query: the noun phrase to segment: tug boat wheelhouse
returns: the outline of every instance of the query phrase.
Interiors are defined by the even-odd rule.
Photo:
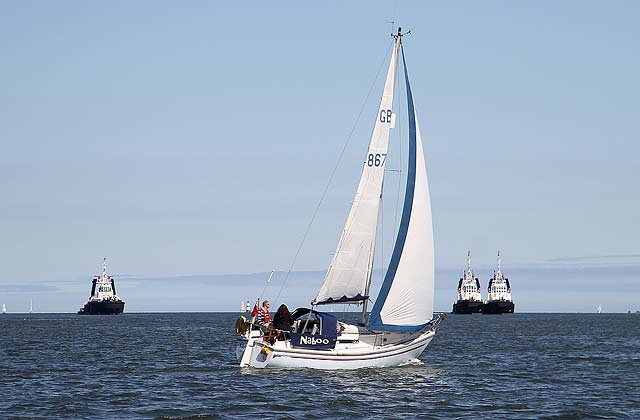
[[[396,366],[418,357],[434,337],[440,317],[433,318],[434,288],[434,250],[430,201],[422,143],[402,46],[402,34],[400,29],[394,35],[394,45],[382,97],[375,116],[375,122],[357,191],[335,253],[327,272],[323,284],[312,303],[312,308],[299,308],[291,314],[293,322],[292,331],[258,330],[241,317],[236,324],[236,330],[246,343],[237,347],[236,352],[241,367],[265,368],[269,367],[335,369],[353,369],[371,367]],[[367,312],[383,183],[390,131],[395,124],[396,116],[392,110],[396,72],[400,54],[404,68],[404,78],[406,90],[409,140],[405,194],[402,214],[392,255],[379,293],[369,316]],[[332,314],[313,310],[317,305],[362,303],[361,321],[356,325],[341,322]]]
[[[487,300],[483,307],[483,314],[513,314],[515,305],[512,300],[510,283],[508,278],[505,277],[501,269],[500,258],[500,254],[498,251],[497,264],[497,272],[494,271],[493,277],[490,279],[488,287],[488,295]]]
[[[458,284],[458,289],[457,300],[453,305],[452,313],[457,314],[471,314],[482,313],[483,305],[479,279],[474,274],[471,268],[471,264],[470,251],[468,251],[467,268]]]
[[[92,287],[91,294],[88,301],[78,312],[78,314],[85,315],[110,315],[123,313],[125,303],[117,296],[116,291],[114,277],[106,275],[106,257],[103,260],[103,268],[101,276],[95,276],[92,281]]]

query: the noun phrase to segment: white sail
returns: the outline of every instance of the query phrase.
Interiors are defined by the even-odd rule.
[[[384,92],[381,100],[358,188],[334,256],[326,274],[325,280],[318,294],[312,303],[315,304],[362,301],[367,299],[368,286],[372,269],[378,218],[390,130],[394,117],[392,110],[396,68],[400,41],[399,37],[394,46],[385,84]]]
[[[368,327],[375,330],[417,331],[430,321],[433,316],[435,270],[432,219],[428,184],[421,138],[405,63],[404,67],[409,111],[409,157],[404,206],[398,234],[389,266],[379,294],[373,308]]]

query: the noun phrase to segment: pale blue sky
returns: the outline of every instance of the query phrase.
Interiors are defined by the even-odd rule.
[[[0,4],[0,301],[20,306],[35,292],[30,287],[60,281],[86,281],[87,292],[72,300],[78,304],[50,306],[51,310],[75,310],[87,296],[90,276],[99,272],[101,257],[106,256],[114,273],[147,278],[207,274],[251,273],[288,268],[318,200],[389,48],[392,19],[413,32],[404,41],[412,86],[423,134],[432,198],[437,265],[440,270],[462,270],[468,248],[478,266],[490,269],[500,248],[505,265],[524,269],[553,263],[554,259],[596,258],[602,268],[620,255],[629,255],[632,273],[640,273],[639,245],[640,125],[640,3],[634,1],[332,2],[322,4],[245,2],[53,2],[5,1]],[[380,77],[294,270],[322,271],[329,263],[356,187],[381,82]],[[531,310],[545,305],[530,291]],[[458,279],[437,276],[440,287]],[[596,307],[592,297],[584,297],[584,308]],[[619,296],[640,296],[626,287]],[[615,288],[616,276],[603,276]],[[581,259],[571,262],[579,274]]]

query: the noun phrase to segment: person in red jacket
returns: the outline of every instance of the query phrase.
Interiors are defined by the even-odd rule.
[[[271,322],[271,316],[269,311],[270,305],[269,300],[264,300],[262,307],[258,307],[258,301],[256,304],[252,312],[252,317],[255,317],[254,325],[255,325],[261,328],[267,328],[269,323]]]

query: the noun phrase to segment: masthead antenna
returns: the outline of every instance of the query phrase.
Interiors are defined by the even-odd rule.
[[[402,27],[398,27],[398,30],[396,34],[393,34],[392,32],[391,36],[396,39],[399,38],[403,37],[402,36],[410,34],[411,32],[410,30],[404,33],[402,33],[401,28]]]

